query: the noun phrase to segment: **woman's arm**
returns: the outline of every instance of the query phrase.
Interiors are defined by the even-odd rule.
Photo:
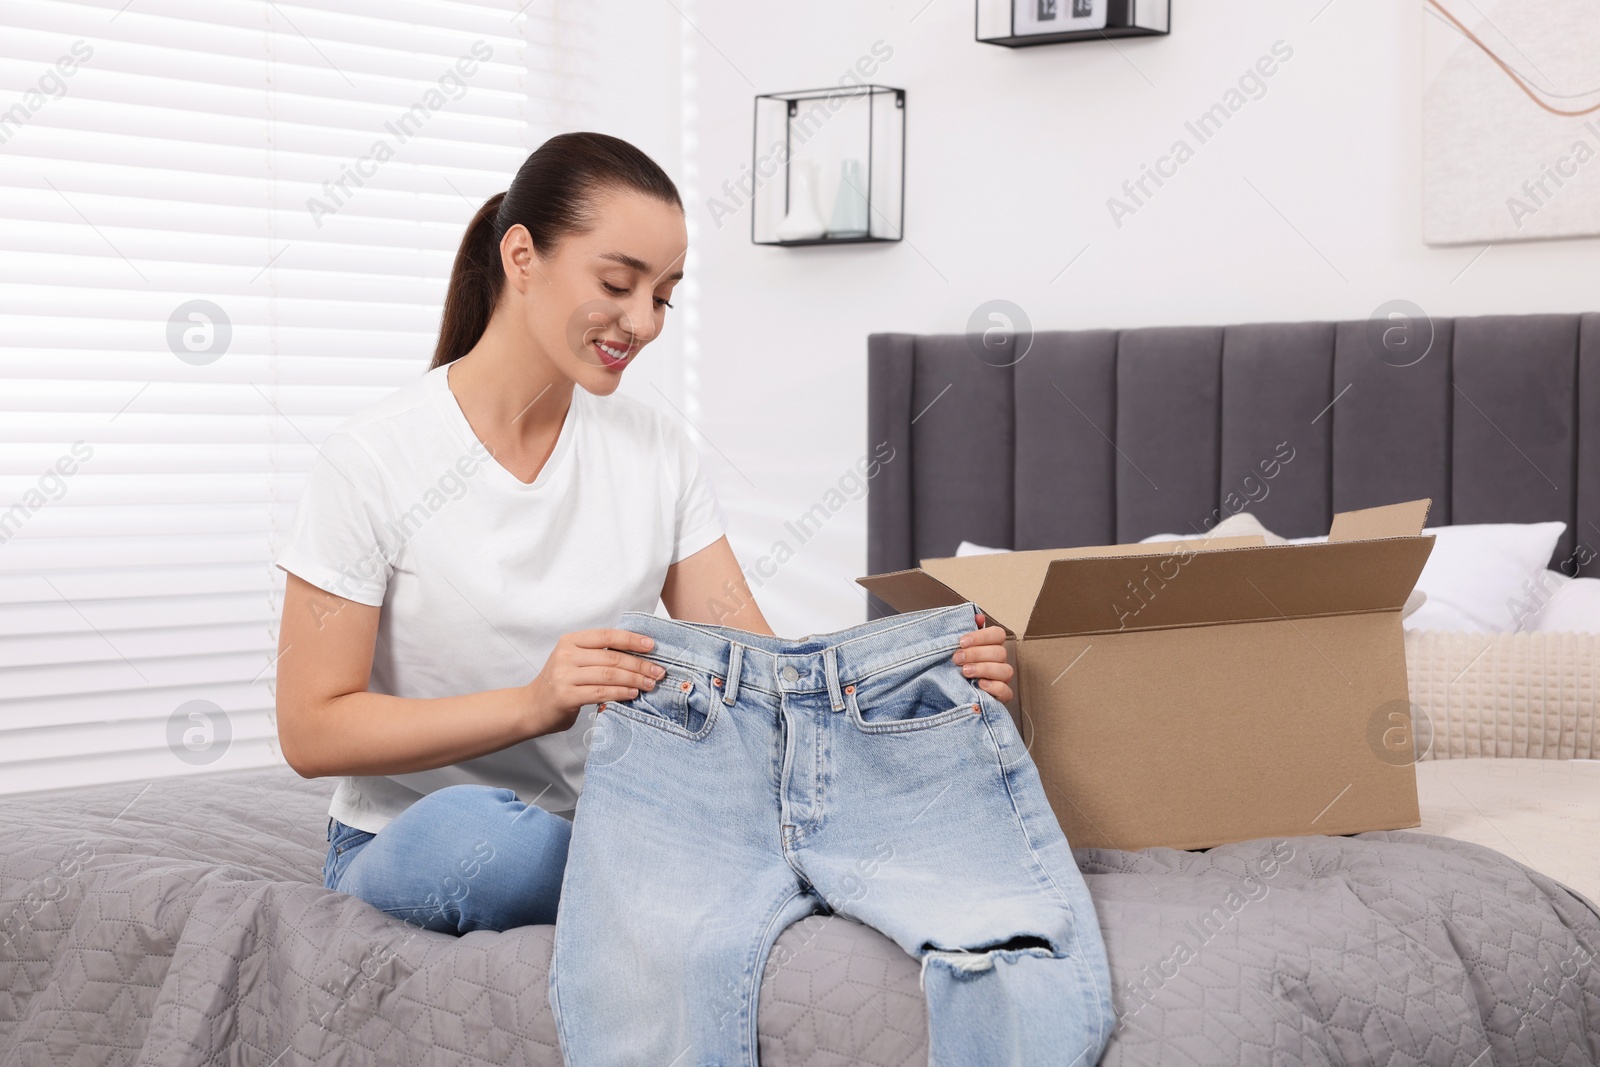
[[[705,548],[669,567],[661,595],[670,617],[686,622],[715,624],[771,636],[773,632],[757,605],[725,535]]]
[[[618,649],[647,650],[649,639],[623,630],[599,629],[563,635],[537,678],[522,686],[440,698],[404,698],[367,692],[381,609],[336,596],[289,574],[287,582],[277,664],[277,728],[283,757],[305,778],[333,775],[392,775],[441,767],[494,752],[529,738],[571,727],[582,704],[635,697],[639,688],[652,688],[661,668]]]
[[[756,605],[726,536],[669,568],[661,597],[671,617],[684,621],[722,625],[770,636],[774,633]],[[968,677],[977,678],[979,686],[1005,704],[1015,696],[1008,684],[1014,672],[1004,653],[1005,629],[990,625],[962,636],[961,647],[952,657]]]

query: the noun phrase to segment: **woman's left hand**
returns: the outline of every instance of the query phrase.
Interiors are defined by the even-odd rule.
[[[1011,701],[1014,695],[1009,683],[1015,671],[1007,659],[1005,647],[1006,632],[1001,626],[985,625],[986,620],[980,613],[976,619],[982,628],[962,636],[960,649],[953,654],[953,661],[962,666],[964,676],[977,679],[980,687],[1003,703]]]

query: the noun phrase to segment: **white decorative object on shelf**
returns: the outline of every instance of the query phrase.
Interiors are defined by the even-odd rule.
[[[752,243],[793,248],[830,244],[860,244],[901,241],[904,227],[906,91],[873,83],[850,86],[756,95],[752,155],[745,180],[725,184],[726,199],[715,196],[707,203],[717,224],[748,205]]]
[[[868,233],[869,207],[865,180],[860,160],[852,158],[842,160],[839,183],[828,233],[831,238],[862,237]]]
[[[815,194],[816,180],[816,164],[810,160],[793,160],[790,165],[791,171],[787,213],[778,229],[778,239],[784,241],[810,240],[822,238],[827,229],[818,208]]]

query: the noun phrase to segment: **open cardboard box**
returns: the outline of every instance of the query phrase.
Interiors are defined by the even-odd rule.
[[[971,601],[1012,635],[1018,701],[1012,712],[1071,845],[1132,849],[1158,845],[1192,849],[1263,837],[1350,833],[1419,826],[1401,611],[1432,549],[1433,538],[1421,536],[1431,500],[1416,501],[1335,515],[1327,544],[1265,545],[1259,536],[925,559],[919,568],[864,577],[857,581],[898,612]]]

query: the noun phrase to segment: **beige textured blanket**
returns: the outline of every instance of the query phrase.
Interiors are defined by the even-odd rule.
[[[1600,633],[1545,633],[1479,634],[1436,631],[1408,631],[1405,638],[1410,690],[1420,760],[1487,757],[1549,759],[1600,759]]]

